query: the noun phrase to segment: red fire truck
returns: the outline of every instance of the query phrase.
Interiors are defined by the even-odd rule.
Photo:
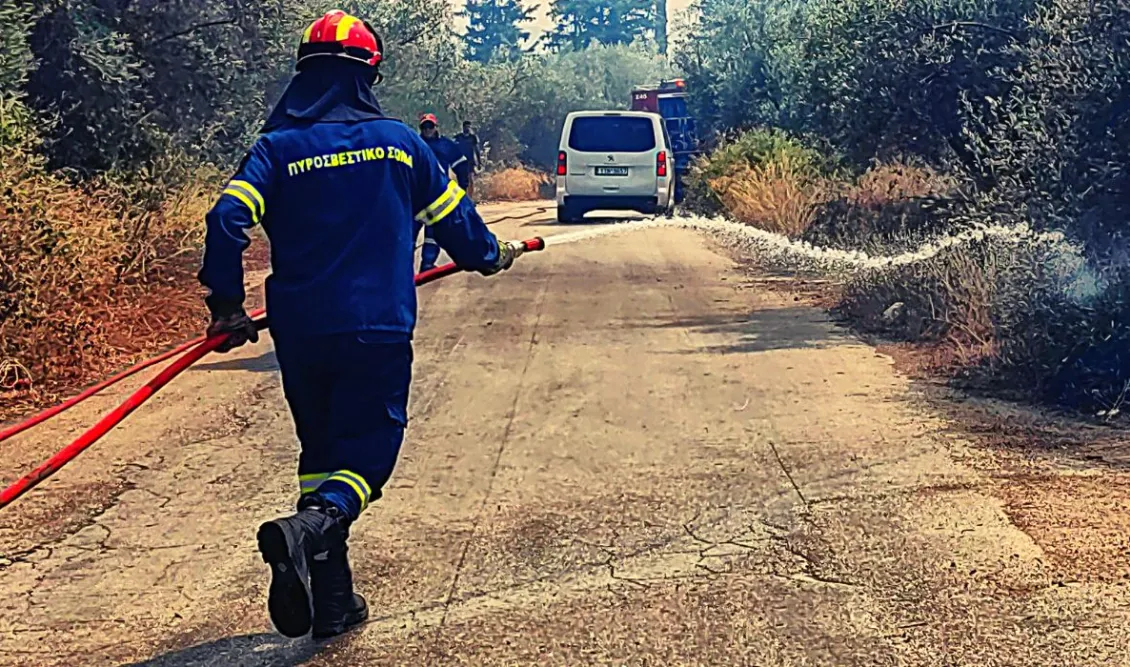
[[[694,158],[699,153],[699,142],[694,119],[688,110],[686,81],[682,79],[662,81],[658,86],[641,87],[632,91],[631,110],[655,113],[662,116],[675,154],[676,194],[676,201],[682,201],[683,180]]]

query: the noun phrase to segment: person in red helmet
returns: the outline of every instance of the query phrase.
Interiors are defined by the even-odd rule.
[[[517,252],[515,246],[496,240],[459,186],[450,181],[433,154],[412,128],[383,114],[371,87],[379,80],[384,46],[372,26],[341,11],[332,11],[311,24],[302,35],[295,76],[207,218],[205,252],[199,278],[209,291],[206,301],[212,315],[209,335],[229,334],[223,352],[257,339],[256,328],[244,311],[244,279],[241,255],[250,242],[246,231],[261,223],[270,240],[272,273],[267,282],[267,308],[285,396],[293,416],[301,448],[298,466],[300,494],[296,514],[261,524],[257,547],[272,573],[267,606],[273,625],[285,636],[333,637],[368,619],[365,598],[355,593],[347,552],[348,531],[364,509],[379,498],[398,457],[406,425],[416,307],[413,264],[416,237],[425,226],[461,267],[490,275],[509,268]]]
[[[459,146],[452,140],[440,134],[437,116],[431,112],[421,115],[419,126],[420,136],[436,156],[442,170],[454,173],[457,182],[466,192],[468,180],[468,163]],[[430,230],[426,229],[421,254],[420,273],[435,268],[440,255],[441,247]]]

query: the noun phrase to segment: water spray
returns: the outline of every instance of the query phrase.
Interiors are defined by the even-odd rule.
[[[749,256],[786,267],[818,270],[823,272],[856,274],[860,272],[897,268],[928,261],[947,251],[989,239],[1015,244],[1043,245],[1049,249],[1057,272],[1066,278],[1065,285],[1081,299],[1101,291],[1101,281],[1089,267],[1080,248],[1058,232],[1036,232],[1027,225],[981,225],[925,243],[911,251],[889,256],[873,256],[863,252],[822,247],[725,219],[693,216],[670,217],[622,222],[523,242],[517,247],[517,255],[550,247],[567,245],[632,232],[671,227],[707,233]],[[5,507],[44,480],[103,436],[162,387],[221,343],[223,338],[193,341],[157,359],[164,360],[183,352],[171,365],[74,442],[31,473],[0,493],[0,508]],[[154,364],[158,360],[150,360],[41,415],[0,432],[0,440],[14,435],[80,402],[102,389]],[[448,264],[417,275],[418,286],[461,271],[454,264]],[[266,327],[265,318],[256,321],[262,329]]]
[[[895,269],[925,262],[966,245],[992,240],[1015,245],[1041,246],[1049,251],[1049,268],[1061,277],[1066,294],[1079,302],[1088,299],[1102,291],[1102,280],[1087,262],[1082,247],[1068,240],[1062,232],[1037,232],[1026,224],[1006,225],[981,224],[951,235],[929,241],[910,251],[884,256],[870,255],[864,252],[823,247],[727,219],[696,216],[680,216],[629,221],[547,237],[545,241],[549,247],[591,240],[614,235],[660,228],[681,228],[708,234],[741,253],[769,265],[786,269],[815,271],[823,273],[857,275],[867,272]]]

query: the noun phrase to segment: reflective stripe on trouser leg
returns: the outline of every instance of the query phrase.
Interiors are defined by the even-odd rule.
[[[349,487],[357,496],[361,503],[361,509],[364,510],[372,498],[372,489],[366,480],[359,474],[346,470],[342,470],[336,472],[329,477],[324,484],[337,483],[343,483]]]
[[[274,341],[287,400],[293,414],[301,445],[298,473],[301,491],[305,494],[319,492],[338,507],[350,506],[349,516],[378,500],[394,469],[401,447],[407,422],[407,405],[411,379],[412,347],[409,341],[387,342],[388,334],[381,332],[358,332],[325,336],[291,338],[280,332]]]
[[[371,486],[362,475],[347,470],[340,470],[333,473],[308,474],[300,476],[300,488],[302,497],[318,492],[326,502],[335,505],[340,505],[342,510],[353,517],[363,511],[374,498]]]
[[[319,486],[331,476],[331,473],[317,473],[315,474],[307,474],[299,476],[300,495],[307,495],[316,492]]]

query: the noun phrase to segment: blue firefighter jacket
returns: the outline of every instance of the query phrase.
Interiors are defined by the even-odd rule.
[[[465,169],[470,166],[460,146],[453,140],[438,134],[430,138],[420,137],[433,152],[444,174],[448,174],[449,170],[455,170],[457,178],[463,178],[464,173],[459,170]],[[425,242],[429,243],[437,240],[431,229],[425,229]],[[430,259],[434,261],[438,255]],[[425,257],[425,262],[429,258]]]
[[[461,170],[466,170],[471,166],[461,146],[455,141],[447,137],[437,135],[431,138],[422,138],[436,156],[442,170],[446,173],[451,169],[461,176]]]
[[[209,304],[215,310],[240,306],[245,298],[241,253],[249,245],[248,230],[260,222],[270,241],[272,273],[266,284],[268,317],[275,334],[314,335],[368,331],[389,333],[392,338],[410,337],[415,325],[417,304],[414,282],[414,242],[425,224],[457,264],[469,270],[491,269],[499,259],[498,243],[461,189],[449,180],[434,154],[411,127],[392,119],[376,118],[353,122],[294,122],[260,136],[207,217],[206,249],[199,279],[210,291]]]

